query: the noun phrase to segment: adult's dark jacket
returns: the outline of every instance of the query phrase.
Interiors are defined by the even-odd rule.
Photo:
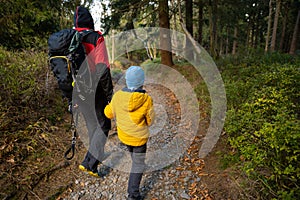
[[[93,78],[93,84],[96,84],[96,90],[94,102],[95,102],[96,113],[101,125],[105,132],[110,129],[110,122],[104,114],[104,109],[106,105],[110,102],[113,94],[113,86],[111,78],[109,61],[106,47],[103,35],[98,31],[92,31],[92,32],[83,37],[82,43],[84,45],[88,60],[89,67]],[[90,30],[94,30],[94,24],[93,19],[89,11],[85,8],[78,6],[74,14],[74,26],[76,30],[80,32]]]

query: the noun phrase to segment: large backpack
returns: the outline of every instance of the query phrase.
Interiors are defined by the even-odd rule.
[[[49,36],[48,42],[48,46],[49,64],[52,71],[57,80],[59,87],[65,97],[71,102],[72,98],[73,86],[79,90],[84,87],[83,92],[87,92],[92,88],[89,68],[87,63],[85,60],[86,56],[84,47],[82,44],[82,39],[93,31],[87,31],[79,32],[73,29],[64,29]],[[79,75],[78,72],[81,66],[85,68],[81,70],[83,73]]]
[[[73,93],[73,88],[80,93],[76,93],[81,99],[85,98],[82,93],[90,95],[92,92],[92,86],[91,75],[86,57],[85,49],[82,43],[83,38],[93,31],[87,31],[79,32],[73,29],[64,29],[49,36],[48,42],[48,46],[49,64],[52,71],[57,80],[59,87],[63,94],[63,96],[67,98],[69,102],[69,106],[71,105]],[[73,133],[71,147],[65,152],[64,156],[67,160],[71,160],[74,157],[76,140],[77,136],[76,130],[74,127],[73,115],[71,120]],[[71,111],[70,107],[68,111]]]

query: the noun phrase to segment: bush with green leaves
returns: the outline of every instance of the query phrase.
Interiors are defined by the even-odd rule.
[[[9,51],[0,46],[0,145],[1,149],[0,154],[0,163],[1,173],[0,177],[1,187],[0,199],[21,199],[25,196],[32,199],[26,192],[28,187],[32,188],[36,186],[41,180],[63,157],[64,150],[72,134],[70,130],[71,125],[64,120],[69,116],[67,112],[67,102],[62,101],[61,92],[58,88],[56,80],[52,73],[48,68],[47,60],[48,56],[44,50],[39,52],[30,50]],[[46,75],[48,70],[49,76]]]
[[[12,132],[28,125],[29,118],[33,118],[33,121],[38,119],[43,116],[49,117],[51,115],[56,113],[49,113],[50,107],[59,105],[58,98],[61,102],[60,93],[49,89],[47,92],[46,81],[48,68],[47,59],[48,57],[46,52],[36,52],[28,50],[18,51],[8,51],[0,46],[0,84],[1,88],[0,93],[0,112],[1,116],[0,121],[0,133]],[[57,114],[62,113],[61,108],[55,108],[53,109]],[[49,70],[49,76],[53,76],[52,75]]]
[[[45,53],[36,53],[28,51],[27,52],[23,51],[7,51],[3,49],[0,49],[0,61],[1,65],[0,70],[1,76],[0,80],[4,90],[1,90],[1,96],[4,98],[2,103],[9,104],[15,104],[15,105],[29,101],[29,98],[35,98],[36,91],[41,83],[37,78],[41,76],[47,70],[45,63],[47,57]]]
[[[267,65],[265,64],[253,65],[239,65],[234,71],[225,69],[223,73],[229,105],[229,109],[225,126],[225,130],[229,136],[229,141],[232,147],[238,150],[236,156],[240,157],[242,168],[248,176],[261,181],[261,185],[264,190],[263,196],[267,198],[293,199],[300,198],[300,187],[299,183],[300,177],[300,118],[299,120],[300,107],[299,103],[300,97],[300,71],[299,64],[275,64]]]

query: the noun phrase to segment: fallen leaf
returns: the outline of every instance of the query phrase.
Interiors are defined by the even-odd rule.
[[[209,176],[209,174],[205,173],[201,173],[197,175],[201,176]]]
[[[4,150],[5,149],[7,145],[5,144],[1,146],[0,149],[0,150]]]
[[[8,163],[15,163],[15,161],[12,157],[11,159],[7,160]]]

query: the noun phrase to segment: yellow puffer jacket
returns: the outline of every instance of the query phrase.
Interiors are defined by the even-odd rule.
[[[149,137],[149,131],[148,126],[150,126],[154,119],[154,114],[152,98],[142,90],[132,92],[125,88],[119,91],[114,94],[112,99],[110,103],[105,108],[104,112],[107,117],[111,119],[116,118],[117,127],[118,135],[120,141],[127,145],[135,146],[139,146],[144,145],[147,141]]]

